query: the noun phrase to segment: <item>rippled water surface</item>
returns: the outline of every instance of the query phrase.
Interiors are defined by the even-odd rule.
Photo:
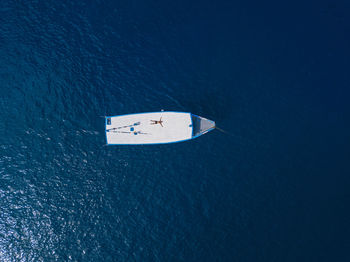
[[[0,261],[349,261],[349,170],[350,140],[349,111],[349,3],[320,2],[285,5],[280,3],[254,3],[227,1],[15,1],[3,0],[0,4]],[[191,112],[215,120],[229,135],[216,130],[192,141],[176,144],[148,146],[105,146],[104,121],[100,116],[157,111],[161,109]]]

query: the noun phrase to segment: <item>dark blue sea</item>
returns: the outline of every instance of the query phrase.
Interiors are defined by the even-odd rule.
[[[19,1],[1,0],[0,5],[0,261],[277,261],[350,261],[350,1],[230,1],[188,0],[52,1]],[[191,141],[165,145],[141,146],[105,146],[104,116],[157,111],[161,110],[190,112],[214,120],[226,133],[215,130]]]

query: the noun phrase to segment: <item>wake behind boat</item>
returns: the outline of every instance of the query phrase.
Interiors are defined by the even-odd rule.
[[[156,144],[172,143],[184,141],[192,139],[202,135],[214,129],[215,127],[215,122],[211,120],[190,113],[180,112],[163,112],[140,113],[116,116],[109,116],[105,117],[105,122],[106,140],[108,145],[119,145]]]

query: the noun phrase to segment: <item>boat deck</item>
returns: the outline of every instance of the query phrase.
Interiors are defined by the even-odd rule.
[[[175,112],[155,112],[153,113],[147,113],[123,115],[119,116],[106,117],[106,136],[107,144],[111,145],[116,144],[153,144],[177,142],[191,139],[193,131],[191,113]],[[161,121],[161,124],[154,121]]]

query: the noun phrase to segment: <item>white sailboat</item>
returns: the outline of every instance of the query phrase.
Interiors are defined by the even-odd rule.
[[[106,141],[108,145],[129,145],[152,144],[161,144],[179,142],[193,139],[215,129],[215,122],[211,120],[190,113],[182,112],[178,112],[162,111],[160,112],[140,113],[115,116],[105,116],[105,123]]]

